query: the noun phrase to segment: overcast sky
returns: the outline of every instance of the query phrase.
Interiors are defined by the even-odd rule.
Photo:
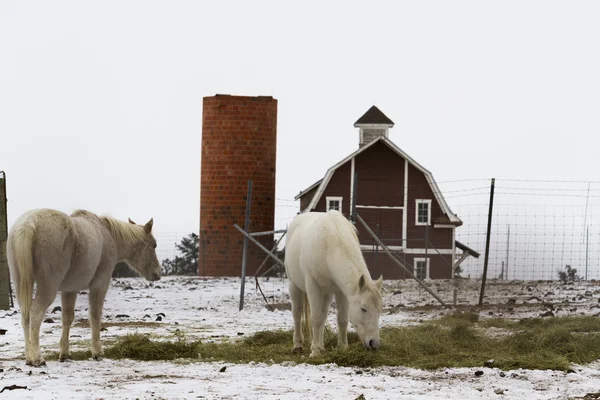
[[[277,172],[277,198],[288,199],[324,175],[327,169],[358,147],[358,133],[352,124],[374,103],[397,124],[390,132],[391,139],[432,173],[437,181],[489,177],[532,179],[600,180],[600,23],[600,1],[409,1],[369,2],[157,1],[0,1],[0,169],[8,173],[9,224],[28,208],[49,207],[69,212],[78,207],[142,222],[154,216],[156,232],[198,232],[202,97],[220,93],[274,96],[279,102]],[[278,219],[295,214],[295,209],[278,206]]]

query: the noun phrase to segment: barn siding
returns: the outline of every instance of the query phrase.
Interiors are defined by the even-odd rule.
[[[363,254],[370,273],[373,279],[378,279],[382,274],[385,279],[407,279],[411,278],[401,267],[394,263],[384,251],[380,249],[378,253],[370,251],[364,251]],[[427,255],[430,260],[430,279],[450,279],[452,276],[452,255],[436,255]],[[395,256],[409,268],[413,268],[415,258],[425,258],[426,255],[396,253]]]
[[[382,209],[357,208],[357,212],[371,229],[382,241],[386,246],[402,246],[402,225],[403,211],[400,209],[394,209],[392,210]],[[358,230],[360,243],[364,245],[375,245],[374,239],[360,223],[356,224]]]
[[[404,172],[405,160],[382,142],[378,142],[365,151],[355,157],[355,171],[358,175],[357,192],[357,205],[380,206],[403,206],[404,194]]]
[[[452,249],[454,245],[452,239],[452,228],[434,228],[432,222],[428,227],[415,225],[416,217],[416,199],[431,199],[431,220],[433,221],[444,215],[440,205],[437,200],[424,174],[411,165],[409,165],[409,171],[408,175],[409,181],[408,196],[407,223],[407,248],[425,248],[425,242],[426,234],[428,239],[430,248],[434,247],[438,249]]]
[[[319,211],[323,212],[326,211],[326,197],[331,196],[342,197],[342,208],[341,212],[346,216],[348,216],[350,212],[350,186],[351,162],[349,161],[343,165],[336,169],[331,178],[324,192],[315,207],[315,211]]]
[[[304,210],[308,207],[316,192],[319,186],[318,184],[317,186],[312,189],[304,194],[300,199],[300,208],[299,212]]]
[[[355,171],[358,175],[357,190],[357,206],[404,206],[404,174],[405,160],[383,143],[377,143],[355,157]],[[451,278],[452,255],[436,255],[434,249],[453,249],[453,228],[434,228],[432,223],[428,228],[415,225],[416,199],[431,199],[431,221],[444,215],[424,174],[409,163],[408,177],[407,248],[428,248],[430,261],[430,279],[446,279]],[[387,246],[402,246],[403,209],[378,209],[358,207],[357,211],[369,226],[382,240]],[[313,211],[326,211],[326,199],[329,195],[342,197],[342,213],[346,216],[350,215],[351,169],[351,159],[335,170],[328,184]],[[377,279],[382,273],[385,279],[402,279],[410,277],[391,260],[383,250],[379,249],[378,255],[371,251],[362,251],[372,276]],[[362,225],[357,224],[360,244],[374,246],[375,242]],[[425,257],[425,254],[412,254],[396,253],[397,257],[409,267],[413,267],[415,257]],[[301,210],[306,209],[319,188],[316,187],[301,197]],[[426,243],[426,232],[429,243]]]

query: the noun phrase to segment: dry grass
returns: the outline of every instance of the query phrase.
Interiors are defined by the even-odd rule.
[[[447,367],[482,367],[487,360],[493,359],[496,367],[503,369],[521,368],[567,370],[572,363],[585,364],[600,358],[600,319],[593,317],[567,317],[523,320],[515,322],[503,319],[488,319],[479,322],[479,314],[469,312],[454,314],[416,326],[387,328],[381,330],[382,347],[377,351],[366,351],[355,334],[349,334],[349,347],[343,350],[336,348],[337,338],[333,332],[326,332],[325,351],[320,357],[308,358],[309,348],[305,345],[304,354],[292,354],[292,331],[263,331],[239,341],[217,343],[189,342],[180,336],[174,341],[154,341],[143,335],[129,335],[119,340],[104,351],[107,358],[128,358],[140,360],[166,360],[187,359],[191,362],[198,361],[223,361],[237,363],[257,362],[278,363],[289,361],[312,364],[333,363],[342,366],[368,367],[401,365],[415,368],[432,369]],[[486,326],[507,329],[512,334],[494,337],[484,334]],[[76,358],[89,358],[89,353],[75,354]]]

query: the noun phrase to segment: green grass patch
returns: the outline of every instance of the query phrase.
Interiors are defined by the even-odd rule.
[[[480,321],[477,313],[468,312],[452,314],[414,326],[386,328],[380,330],[382,346],[378,351],[366,351],[355,333],[348,333],[348,349],[337,349],[337,335],[327,329],[325,333],[325,352],[314,358],[309,358],[309,343],[305,343],[303,354],[292,354],[292,331],[262,331],[241,340],[220,342],[188,341],[179,334],[174,341],[157,341],[138,334],[125,336],[105,349],[105,357],[118,359],[125,358],[140,360],[175,360],[179,362],[218,361],[237,363],[259,362],[278,363],[289,361],[312,364],[335,363],[341,366],[367,367],[388,366],[403,366],[426,369],[435,369],[447,367],[479,367],[492,358],[496,367],[503,369],[513,369],[517,368],[567,370],[572,363],[585,364],[600,358],[600,319],[593,317],[561,317],[515,321],[500,319],[487,319]],[[487,335],[485,329],[490,327],[506,329],[506,335]],[[74,359],[90,359],[90,352],[74,352]]]

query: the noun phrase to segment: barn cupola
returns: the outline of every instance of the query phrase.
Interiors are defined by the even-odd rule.
[[[382,136],[388,138],[389,136],[389,128],[394,127],[394,122],[387,117],[383,112],[379,110],[376,106],[372,106],[369,110],[354,123],[354,127],[359,128],[359,148]]]

